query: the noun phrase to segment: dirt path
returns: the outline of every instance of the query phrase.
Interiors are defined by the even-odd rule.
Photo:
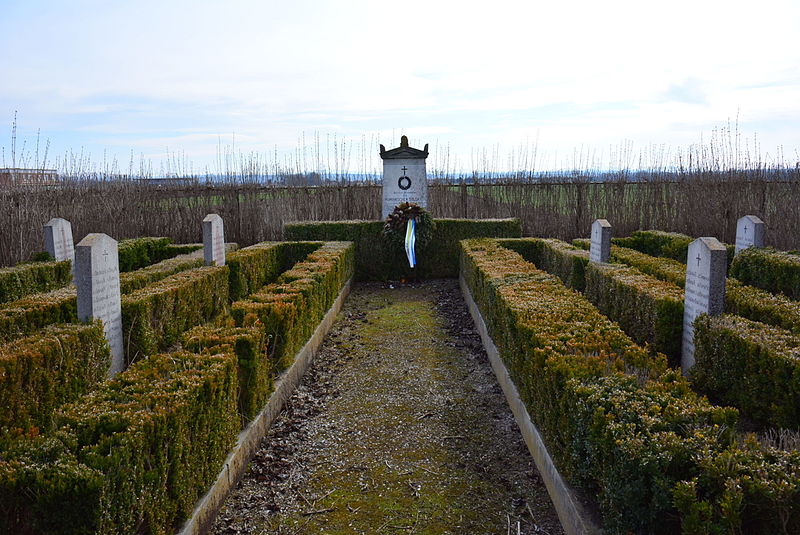
[[[229,498],[215,523],[214,534],[264,533],[331,534],[387,533],[466,534],[563,533],[547,494],[494,377],[455,280],[443,280],[393,288],[378,284],[356,285],[315,362],[287,408],[263,442],[244,479]]]

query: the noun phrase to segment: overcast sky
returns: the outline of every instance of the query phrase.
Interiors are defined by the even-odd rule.
[[[132,153],[160,163],[168,152],[191,160],[195,170],[215,167],[220,146],[282,158],[304,144],[310,149],[318,135],[322,152],[344,139],[352,168],[379,166],[377,142],[394,147],[404,132],[416,147],[431,143],[432,157],[441,162],[449,147],[450,162],[470,169],[477,153],[500,154],[494,165],[515,166],[504,156],[529,144],[538,146],[537,167],[567,167],[574,158],[618,159],[621,146],[629,155],[663,146],[672,151],[708,139],[712,131],[736,122],[743,140],[759,142],[762,158],[775,158],[783,148],[784,159],[797,162],[800,143],[800,46],[796,43],[800,4],[797,0],[723,1],[482,1],[222,1],[0,0],[0,125],[0,145],[10,166],[11,121],[18,110],[18,145],[32,146],[38,129],[50,145],[50,159],[69,150],[91,154],[94,162],[117,157],[126,169]]]

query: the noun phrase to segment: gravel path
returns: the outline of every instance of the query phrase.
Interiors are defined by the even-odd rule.
[[[309,372],[261,446],[244,477],[221,511],[212,533],[220,535],[251,533],[308,534],[313,533],[348,534],[371,533],[500,534],[563,533],[552,505],[493,374],[455,280],[440,280],[396,287],[371,283],[356,285]]]

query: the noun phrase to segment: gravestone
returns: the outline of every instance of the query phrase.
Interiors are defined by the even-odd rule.
[[[73,236],[70,222],[61,218],[53,218],[44,225],[44,234],[45,250],[57,261],[71,260],[72,264],[72,270],[74,275],[75,269],[75,257]]]
[[[746,215],[738,220],[737,225],[735,248],[735,255],[745,249],[752,247],[760,248],[764,246],[764,230],[765,226],[763,221],[756,216],[750,215]]]
[[[695,350],[693,321],[701,314],[718,315],[724,311],[727,261],[727,251],[724,245],[715,238],[711,237],[702,237],[692,241],[688,248],[685,290],[681,365],[684,375],[695,363],[694,354]]]
[[[380,155],[383,161],[384,171],[382,184],[383,188],[382,219],[386,219],[396,206],[404,202],[414,203],[427,209],[427,186],[426,159],[428,155],[428,144],[421,150],[409,147],[407,138],[404,134],[401,138],[401,146],[387,151],[384,146],[380,144]]]
[[[203,233],[204,255],[205,265],[225,266],[225,247],[223,221],[219,215],[215,214],[208,214],[203,221]]]
[[[77,289],[77,311],[80,322],[99,318],[103,322],[105,335],[111,349],[112,363],[108,376],[112,376],[124,369],[124,353],[122,331],[119,273],[119,263],[117,241],[103,233],[91,233],[78,243],[75,253],[75,282]]]
[[[592,225],[590,245],[590,253],[589,258],[591,262],[605,263],[609,261],[610,257],[611,239],[611,226],[607,220],[603,219],[596,219]]]

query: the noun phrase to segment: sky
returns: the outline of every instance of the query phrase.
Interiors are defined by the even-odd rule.
[[[404,133],[415,148],[430,144],[429,167],[506,170],[655,164],[699,143],[737,144],[761,161],[800,161],[800,49],[796,38],[800,7],[798,0],[584,1],[338,1],[70,0],[0,0],[0,166],[11,166],[12,123],[17,116],[15,163],[33,163],[38,133],[40,161],[46,145],[48,162],[53,165],[69,153],[71,166],[106,166],[116,160],[122,170],[147,164],[154,174],[182,170],[219,172],[242,163],[276,160],[299,170],[341,167],[370,171],[379,169],[378,143],[394,148]]]

